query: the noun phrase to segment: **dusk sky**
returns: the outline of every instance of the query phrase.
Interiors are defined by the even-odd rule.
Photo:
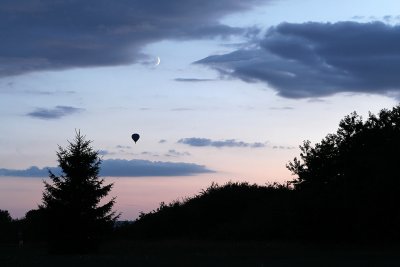
[[[293,178],[285,165],[296,156],[303,141],[319,142],[326,134],[335,132],[341,118],[354,111],[365,117],[384,108],[393,108],[400,100],[400,2],[393,0],[175,0],[168,1],[156,0],[57,0],[1,0],[0,5],[0,112],[1,123],[0,146],[0,196],[0,209],[10,209],[11,214],[19,217],[39,204],[47,167],[57,167],[56,154],[59,145],[65,147],[79,129],[90,140],[103,157],[102,174],[116,183],[112,194],[117,196],[117,205],[127,218],[134,217],[140,209],[154,209],[161,200],[189,196],[215,181],[245,181],[262,184],[275,181],[283,182]],[[131,138],[131,133],[139,133],[142,138],[135,144]],[[139,205],[131,214],[128,205]],[[35,191],[35,197],[30,198],[29,188]],[[11,197],[25,197],[22,202]]]

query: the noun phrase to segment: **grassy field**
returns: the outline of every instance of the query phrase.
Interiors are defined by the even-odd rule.
[[[0,245],[0,266],[4,267],[9,266],[83,266],[87,267],[94,266],[213,266],[334,266],[400,266],[400,246],[381,247],[338,245],[327,245],[269,242],[242,242],[238,243],[230,242],[180,241],[159,241],[155,242],[143,241],[138,242],[130,241],[105,243],[97,253],[82,255],[49,255],[44,245],[36,244],[26,244],[22,249],[15,245]]]

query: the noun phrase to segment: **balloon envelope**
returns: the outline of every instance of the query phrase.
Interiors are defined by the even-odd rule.
[[[139,134],[135,133],[133,134],[131,135],[133,136],[131,136],[133,140],[135,143],[139,140],[140,136]]]

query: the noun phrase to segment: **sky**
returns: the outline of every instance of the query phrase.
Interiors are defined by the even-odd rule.
[[[59,145],[65,147],[79,129],[103,158],[101,174],[115,182],[114,194],[123,200],[125,213],[132,217],[141,209],[153,209],[165,197],[166,201],[196,193],[214,181],[238,180],[261,184],[274,181],[283,182],[294,178],[286,168],[286,164],[299,154],[299,147],[305,139],[315,143],[336,130],[341,119],[355,110],[365,117],[384,108],[389,109],[398,104],[400,97],[400,24],[400,2],[393,0],[246,0],[176,0],[172,1],[152,0],[83,1],[71,0],[2,0],[0,4],[0,149],[0,191],[7,191],[8,197],[0,198],[0,208],[8,208],[17,217],[40,202],[41,178],[46,177],[47,169],[57,167],[56,151]],[[149,200],[130,214],[129,207],[145,198]],[[12,201],[13,190],[28,201]],[[141,137],[135,145],[131,138],[132,133],[139,133]],[[34,197],[26,193],[31,187]],[[125,192],[131,186],[135,192]]]

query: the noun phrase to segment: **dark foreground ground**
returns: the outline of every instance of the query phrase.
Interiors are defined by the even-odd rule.
[[[66,266],[80,266],[91,267],[110,266],[114,267],[121,266],[247,266],[343,266],[400,266],[400,246],[386,246],[326,245],[271,242],[242,242],[238,243],[230,242],[178,241],[159,241],[155,242],[143,241],[129,241],[123,242],[119,241],[103,245],[97,253],[82,255],[49,255],[43,245],[26,244],[22,249],[15,245],[0,245],[0,266],[55,266],[59,267]]]

